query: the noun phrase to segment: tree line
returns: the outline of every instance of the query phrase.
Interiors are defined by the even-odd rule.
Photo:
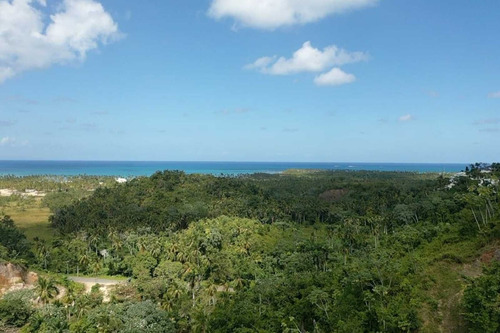
[[[273,175],[259,174],[234,177],[218,177],[167,171],[133,180],[124,185],[98,189],[89,197],[55,207],[51,222],[61,235],[50,242],[35,239],[27,250],[14,249],[12,244],[3,245],[8,256],[22,251],[28,264],[51,273],[127,276],[132,282],[117,289],[110,303],[104,303],[98,289],[89,295],[74,294],[71,299],[58,301],[50,296],[19,322],[27,331],[84,332],[100,326],[100,332],[116,332],[139,329],[126,319],[145,317],[142,332],[416,332],[425,327],[423,311],[427,308],[431,321],[440,322],[439,273],[477,258],[486,244],[495,244],[500,237],[498,182],[499,170],[492,168],[485,172],[458,177],[450,188],[451,175],[373,172],[319,172]],[[498,269],[493,262],[479,279],[470,278],[460,306],[471,331],[498,332],[498,312],[496,307],[500,285],[496,273]],[[4,306],[16,305],[0,301],[0,314]],[[52,312],[53,322],[41,317]]]

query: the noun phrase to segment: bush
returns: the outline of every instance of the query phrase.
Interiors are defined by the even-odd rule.
[[[24,326],[28,321],[33,311],[29,303],[20,298],[16,298],[12,299],[4,299],[0,300],[0,321],[4,324],[13,326],[20,327]]]
[[[463,304],[465,311],[465,317],[469,324],[469,332],[476,333],[493,333],[500,332],[500,264],[498,261],[489,268],[485,268],[484,275],[472,281],[465,291],[464,295]]]
[[[68,325],[65,314],[63,311],[63,309],[54,305],[50,304],[51,305],[46,305],[36,311],[31,317],[28,325],[24,328],[24,332],[52,333],[59,333],[68,332]]]
[[[2,258],[5,259],[10,259],[27,258],[31,255],[30,250],[30,245],[25,236],[14,224],[14,221],[8,216],[0,217],[0,236],[1,256],[4,257],[8,256],[10,258]]]

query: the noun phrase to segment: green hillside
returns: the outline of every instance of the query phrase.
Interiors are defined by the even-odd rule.
[[[290,172],[274,175],[262,174],[234,177],[187,175],[181,172],[160,172],[148,178],[138,178],[121,185],[97,187],[91,194],[72,199],[71,203],[59,198],[51,203],[52,240],[35,239],[28,243],[9,218],[3,220],[0,254],[3,259],[21,263],[50,276],[55,285],[64,286],[62,276],[81,274],[93,276],[117,275],[127,277],[129,282],[115,289],[110,302],[105,302],[97,289],[91,293],[75,292],[67,285],[63,299],[53,295],[44,302],[29,303],[7,294],[0,302],[0,313],[19,313],[19,320],[3,320],[5,326],[24,326],[23,331],[78,332],[272,332],[498,332],[500,237],[498,182],[499,171],[496,165],[474,165],[461,175],[371,172]],[[129,318],[141,318],[143,324],[140,328]]]

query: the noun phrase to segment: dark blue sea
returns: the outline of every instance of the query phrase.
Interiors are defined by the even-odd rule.
[[[404,163],[334,163],[280,162],[176,162],[118,161],[0,161],[0,175],[13,175],[17,176],[38,175],[63,175],[67,176],[82,175],[121,176],[127,177],[132,176],[148,176],[159,170],[181,170],[190,174],[194,173],[220,175],[234,175],[256,173],[278,173],[290,169],[351,170],[393,171],[426,173],[427,172],[459,172],[465,168],[466,164],[426,164]]]

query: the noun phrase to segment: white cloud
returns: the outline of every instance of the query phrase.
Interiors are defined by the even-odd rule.
[[[8,137],[4,137],[0,138],[0,146],[4,146],[14,144],[16,140],[14,138]]]
[[[45,68],[55,64],[63,64],[78,60],[83,62],[88,51],[95,49],[101,44],[105,44],[119,37],[120,33],[117,25],[109,14],[100,3],[93,0],[63,0],[58,11],[50,16],[49,24],[45,24],[44,12],[39,7],[46,7],[46,0],[0,0],[0,83],[24,71]]]
[[[265,68],[273,62],[276,58],[276,56],[270,57],[266,56],[258,59],[253,63],[245,65],[244,68],[245,69],[254,69],[261,70]]]
[[[346,84],[354,82],[357,79],[354,75],[346,73],[339,68],[334,68],[326,73],[321,74],[315,77],[314,81],[316,85],[321,86],[325,86],[330,85],[334,86]]]
[[[500,91],[496,91],[498,92],[493,92],[489,94],[488,95],[489,98],[500,98]]]
[[[336,66],[363,61],[368,59],[368,55],[362,52],[349,52],[334,45],[328,46],[322,50],[312,47],[310,40],[303,44],[301,48],[293,53],[292,57],[288,59],[284,57],[277,58],[276,56],[270,57],[261,57],[251,64],[246,65],[244,69],[256,69],[263,73],[275,75],[284,75],[293,74],[301,72],[318,72],[323,71],[332,66]]]
[[[0,83],[1,83],[7,79],[8,79],[14,76],[15,74],[14,70],[12,68],[8,67],[0,67]]]
[[[236,24],[249,27],[264,29],[273,29],[284,26],[289,26],[299,24],[304,24],[317,21],[334,14],[338,14],[376,4],[379,0],[213,0],[207,14],[214,19],[230,18],[234,19]]]
[[[407,114],[402,116],[397,119],[401,122],[406,122],[411,121],[415,119],[411,114]]]

